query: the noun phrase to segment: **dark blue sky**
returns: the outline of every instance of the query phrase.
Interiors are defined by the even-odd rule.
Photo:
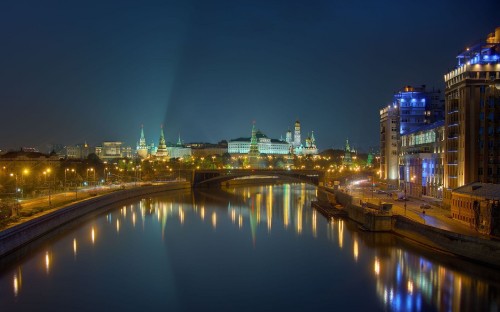
[[[443,75],[455,65],[455,56],[464,47],[481,39],[500,25],[500,6],[497,1],[334,1],[306,0],[258,1],[186,1],[30,1],[17,0],[0,2],[0,149],[36,146],[44,150],[49,143],[72,145],[86,141],[94,146],[105,140],[120,140],[134,146],[143,123],[148,143],[158,141],[160,124],[164,124],[167,140],[176,142],[179,132],[185,142],[202,141],[214,142],[250,135],[252,121],[270,137],[279,138],[299,118],[304,132],[314,131],[320,149],[341,146],[347,137],[358,148],[378,147],[379,109],[390,102],[393,92],[407,84],[443,88]]]

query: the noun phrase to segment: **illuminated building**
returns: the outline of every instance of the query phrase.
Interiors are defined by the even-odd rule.
[[[493,33],[488,35],[486,39],[477,44],[466,49],[457,56],[457,65],[455,69],[444,75],[446,115],[445,121],[446,137],[446,153],[445,178],[444,185],[445,189],[443,203],[450,206],[451,190],[473,182],[494,183],[500,183],[500,142],[498,138],[500,134],[500,68],[500,26]]]
[[[313,131],[306,139],[305,146],[300,142],[301,138],[301,130],[300,121],[295,121],[295,130],[292,141],[292,132],[288,129],[285,140],[281,139],[272,139],[268,137],[262,132],[259,130],[256,131],[256,136],[258,149],[261,154],[272,155],[287,155],[291,153],[298,155],[314,155],[318,154],[318,150],[316,146],[316,142]],[[250,150],[251,138],[247,137],[235,138],[228,143],[228,153],[233,154],[248,154]]]
[[[71,159],[84,159],[88,157],[90,153],[95,153],[95,148],[90,148],[86,142],[84,144],[80,144],[72,146],[66,146],[65,149],[66,150],[65,154],[66,158]]]
[[[95,152],[98,157],[103,160],[108,160],[120,158],[132,158],[132,148],[129,146],[124,146],[123,142],[115,141],[106,141],[108,142],[103,142],[101,146],[96,146]]]
[[[252,142],[252,138],[255,137],[254,145],[257,149],[257,152],[261,154],[272,155],[284,155],[288,154],[290,150],[290,146],[287,142],[279,140],[273,139],[268,138],[265,134],[260,131],[255,129],[255,125],[253,125],[251,138],[245,137],[239,138],[232,140],[228,143],[228,154],[249,154],[251,148]]]
[[[164,135],[163,126],[164,125],[161,125],[159,142],[158,146],[154,155],[155,157],[168,158],[169,156],[168,152]]]
[[[208,143],[190,143],[186,144],[186,148],[190,148],[191,150],[192,155],[196,157],[205,157],[215,155],[222,155],[228,152],[228,144],[225,140],[220,142],[216,144]]]
[[[352,165],[352,157],[351,152],[353,152],[353,150],[351,150],[348,139],[346,139],[346,143],[344,151],[344,156],[342,159],[342,165],[347,167],[351,167]]]
[[[400,136],[412,132],[425,125],[431,124],[437,121],[444,119],[444,104],[442,99],[440,90],[435,90],[427,91],[425,85],[418,87],[406,86],[401,90],[394,94],[392,104],[380,110],[380,134],[381,160],[380,169],[382,178],[387,180],[388,186],[394,188],[399,178],[399,187],[404,187],[404,181],[408,182],[410,178],[404,175],[406,171],[404,162],[400,152]]]
[[[407,178],[405,187],[408,193],[408,196],[421,197],[422,195],[431,196],[439,199],[442,198],[442,193],[444,170],[445,133],[444,124],[444,120],[432,124],[426,125],[401,135],[401,157],[405,172],[404,176]]]
[[[397,188],[398,182],[398,170],[399,166],[398,157],[399,121],[399,107],[390,105],[380,110],[380,178],[386,180],[389,188]]]

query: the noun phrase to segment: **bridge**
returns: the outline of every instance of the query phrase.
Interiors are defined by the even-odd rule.
[[[194,170],[192,179],[193,183],[192,182],[193,187],[207,187],[215,185],[237,178],[253,176],[260,176],[267,177],[271,176],[294,182],[302,182],[311,184],[317,186],[324,180],[324,172],[316,170],[302,170],[270,169],[221,169],[217,170]]]

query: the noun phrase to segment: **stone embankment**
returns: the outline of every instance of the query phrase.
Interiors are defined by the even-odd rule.
[[[489,237],[472,236],[453,232],[414,221],[401,215],[394,215],[385,211],[363,207],[353,202],[353,197],[348,194],[338,191],[331,192],[327,190],[322,191],[327,194],[320,197],[328,200],[328,204],[332,207],[340,205],[342,210],[346,212],[349,218],[355,221],[368,230],[373,231],[388,231],[439,251],[454,254],[454,255],[497,267],[500,267],[500,242]]]
[[[166,184],[141,186],[136,188],[117,191],[78,202],[73,203],[49,213],[32,219],[7,229],[0,232],[0,257],[10,253],[19,248],[31,242],[53,230],[67,223],[90,213],[102,211],[111,205],[120,201],[143,196],[171,191],[192,188],[189,182],[179,182]]]

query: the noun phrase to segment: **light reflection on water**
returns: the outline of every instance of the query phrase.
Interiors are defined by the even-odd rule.
[[[144,259],[141,254],[135,257],[125,247],[138,240],[143,252],[148,253],[155,236],[160,238],[165,250],[160,258],[170,264],[159,280],[170,283],[172,300],[165,302],[158,294],[148,301],[150,308],[169,306],[175,302],[185,310],[195,310],[199,308],[224,310],[224,307],[238,307],[242,298],[240,293],[232,293],[234,286],[244,293],[262,296],[266,286],[273,295],[258,302],[248,302],[239,309],[264,309],[266,300],[290,310],[304,310],[308,307],[330,307],[335,303],[338,310],[367,309],[378,311],[412,311],[497,310],[499,306],[499,287],[496,283],[458,271],[437,261],[438,257],[427,257],[402,244],[393,235],[358,232],[356,225],[341,219],[327,220],[310,207],[310,202],[316,198],[316,190],[304,184],[280,185],[235,188],[203,194],[146,198],[128,206],[122,206],[86,223],[81,224],[62,236],[48,241],[45,245],[0,272],[0,303],[3,310],[28,310],[29,302],[46,298],[48,293],[62,291],[67,287],[72,288],[66,277],[81,271],[98,280],[103,273],[97,269],[110,261],[108,269],[118,276],[130,273],[130,269],[119,271],[119,264],[145,266],[143,275],[151,274],[148,283],[156,274],[147,271],[150,263],[136,263]],[[199,306],[190,299],[193,289],[205,283],[217,290]],[[222,241],[230,240],[230,250],[221,250],[223,257],[202,244],[221,248],[204,237],[215,237]],[[221,271],[217,281],[211,280],[213,275],[195,267],[218,267]],[[135,285],[123,280],[115,286],[120,288],[119,296],[129,288],[134,289]],[[75,291],[66,297],[57,297],[56,302],[67,300],[71,302],[81,300]],[[188,270],[199,272],[189,276],[190,284],[182,280]],[[84,304],[73,306],[75,310],[86,310],[90,307]],[[236,287],[233,275],[246,281]],[[363,299],[346,300],[346,293]],[[85,278],[81,281],[71,278],[70,283],[85,284]],[[66,253],[70,245],[72,261],[68,261]],[[140,301],[126,305],[139,307],[145,303]],[[40,263],[43,263],[43,277],[39,273]],[[102,257],[109,251],[113,259]],[[176,259],[176,254],[182,254],[182,261]],[[196,260],[202,252],[203,262]],[[161,289],[165,284],[151,285]],[[453,263],[454,259],[446,259],[446,263]],[[247,239],[251,239],[251,245],[247,247]],[[56,303],[48,303],[46,310]],[[142,235],[153,235],[144,240]],[[136,221],[143,225],[136,228]],[[87,296],[99,296],[91,292]],[[209,223],[204,222],[206,213]],[[112,290],[107,296],[114,297]],[[225,291],[233,296],[222,295]],[[259,291],[255,286],[265,287]],[[205,231],[208,226],[212,234]],[[221,264],[220,259],[229,261]],[[150,270],[160,270],[153,266]]]

